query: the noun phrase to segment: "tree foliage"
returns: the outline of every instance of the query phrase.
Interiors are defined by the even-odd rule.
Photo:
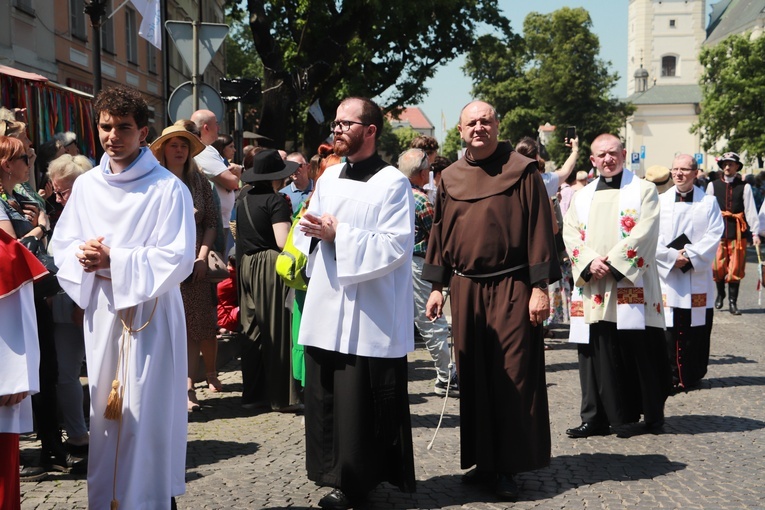
[[[468,54],[464,70],[473,77],[473,94],[495,106],[500,116],[500,136],[516,141],[525,135],[536,138],[538,127],[546,122],[562,127],[575,125],[580,138],[581,162],[585,163],[589,142],[600,133],[607,132],[616,133],[634,108],[610,96],[610,91],[618,79],[618,73],[610,72],[611,64],[598,58],[599,40],[592,32],[592,22],[588,12],[582,8],[563,8],[548,14],[530,13],[523,23],[523,37],[506,32],[500,36],[484,35]],[[554,160],[563,162],[569,149],[563,146],[564,129],[558,129],[554,140],[547,148]]]
[[[458,152],[462,147],[462,141],[457,125],[448,130],[444,140],[443,146],[441,148],[441,154],[452,162],[457,161],[458,157]]]
[[[437,67],[467,50],[473,43],[472,35],[478,25],[484,23],[505,29],[508,21],[499,14],[496,0],[425,0],[414,3],[407,0],[247,0],[246,5],[238,0],[227,0],[231,13],[235,18],[244,9],[252,32],[254,46],[263,64],[263,97],[259,132],[274,139],[281,146],[289,134],[297,135],[310,150],[329,133],[326,125],[340,99],[352,95],[378,98],[385,111],[416,102],[428,91],[422,86],[426,79],[433,76]],[[307,107],[318,99],[328,120],[319,126],[307,113]]]
[[[701,111],[698,122],[691,128],[693,132],[700,134],[703,148],[709,150],[716,147],[722,152],[728,151],[745,152],[752,156],[765,156],[765,125],[762,118],[765,113],[765,38],[761,36],[751,40],[748,34],[730,36],[715,46],[704,48],[699,56],[703,71],[700,83],[702,90]],[[718,142],[726,143],[724,147],[717,147]]]

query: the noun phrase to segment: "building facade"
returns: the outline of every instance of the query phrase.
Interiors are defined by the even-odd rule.
[[[626,100],[634,104],[637,109],[627,120],[624,133],[628,152],[641,155],[635,168],[641,176],[647,167],[657,164],[669,166],[677,153],[697,154],[700,158],[700,168],[705,171],[716,170],[715,155],[702,150],[699,136],[689,132],[703,107],[699,82],[702,72],[698,57],[703,47],[716,44],[732,34],[751,32],[756,35],[765,31],[765,0],[722,0],[712,5],[708,23],[705,23],[706,0],[629,0],[628,19],[628,74],[630,78]],[[745,171],[756,171],[745,166]]]
[[[94,34],[90,19],[85,12],[85,0],[0,0],[0,64],[24,71],[37,73],[48,78],[51,82],[89,95],[93,94],[94,66]],[[121,0],[105,0],[106,16],[101,27],[101,54],[99,58],[102,76],[102,87],[125,83],[140,90],[146,98],[151,109],[150,136],[158,134],[168,124],[166,110],[167,100],[171,92],[182,83],[191,80],[191,71],[182,61],[171,39],[163,32],[163,52],[138,34],[142,16],[130,2],[125,3]],[[163,20],[193,21],[201,16],[202,22],[225,23],[224,0],[160,0]],[[219,51],[202,76],[202,81],[218,90],[219,79],[225,75],[225,60],[223,51]]]

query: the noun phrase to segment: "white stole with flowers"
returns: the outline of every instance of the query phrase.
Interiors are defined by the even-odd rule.
[[[645,306],[642,275],[633,284],[624,278],[617,283],[617,330],[645,330]],[[575,343],[589,343],[589,335],[590,329],[584,318],[584,302],[582,288],[575,286],[572,293],[570,320],[570,336],[569,341]],[[641,206],[641,193],[639,180],[631,171],[623,170],[619,196],[619,211],[634,211],[634,216],[637,222],[640,216]],[[587,186],[576,194],[575,203],[578,219],[581,224],[588,225],[590,209],[600,177],[591,186]],[[621,218],[617,217],[613,227],[617,229],[619,237],[624,238],[627,234],[621,230]],[[584,228],[582,243],[586,243],[589,229]]]

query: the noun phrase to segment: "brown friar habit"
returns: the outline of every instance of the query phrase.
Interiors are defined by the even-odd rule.
[[[542,326],[531,327],[529,315],[529,302],[532,284],[546,279],[552,282],[561,278],[556,254],[549,201],[536,162],[515,152],[509,143],[501,142],[492,156],[478,162],[464,157],[443,171],[436,202],[434,219],[423,274],[425,280],[450,285],[453,328],[460,388],[461,467],[466,469],[476,464],[479,469],[508,475],[549,466],[551,448],[542,333]],[[493,276],[485,276],[519,266],[516,270]]]

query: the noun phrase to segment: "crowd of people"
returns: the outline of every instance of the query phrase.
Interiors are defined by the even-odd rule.
[[[33,149],[20,111],[2,110],[0,124],[0,246],[3,252],[0,349],[0,509],[19,509],[19,481],[41,481],[50,469],[87,475],[90,508],[176,508],[175,497],[184,494],[187,416],[205,406],[196,393],[200,382],[211,392],[228,391],[219,378],[218,339],[239,338],[243,409],[305,414],[307,478],[330,490],[318,503],[322,508],[351,509],[384,480],[409,493],[416,490],[406,364],[417,329],[434,361],[434,394],[459,398],[462,482],[485,486],[503,502],[520,497],[515,475],[550,465],[551,445],[544,351],[552,326],[567,324],[577,348],[581,393],[581,424],[566,430],[571,439],[624,432],[622,426],[642,421],[647,433],[663,432],[665,400],[673,393],[695,387],[706,374],[714,309],[721,309],[727,294],[730,314],[739,315],[737,300],[748,241],[759,246],[765,218],[758,185],[742,180],[740,156],[727,152],[718,161],[722,174],[701,175],[692,156],[680,153],[669,168],[653,168],[645,180],[624,168],[625,150],[617,135],[601,133],[590,142],[592,171],[576,170],[580,139],[564,139],[572,151],[560,168],[547,171],[543,148],[531,137],[514,144],[499,139],[499,113],[488,103],[474,100],[462,110],[458,127],[466,153],[454,163],[439,155],[436,139],[420,135],[392,166],[377,151],[384,120],[380,108],[368,98],[343,99],[330,126],[333,136],[311,156],[249,145],[240,156],[213,112],[202,109],[166,128],[153,142],[148,140],[148,106],[137,90],[122,86],[103,90],[94,101],[99,139],[105,154],[96,165],[78,152],[76,134],[60,133]],[[299,286],[277,274],[277,260],[292,247],[306,260]],[[19,459],[19,436],[34,427],[41,447],[38,459]],[[87,374],[91,409],[86,419],[80,376]],[[443,315],[446,297],[451,300],[451,326]]]

